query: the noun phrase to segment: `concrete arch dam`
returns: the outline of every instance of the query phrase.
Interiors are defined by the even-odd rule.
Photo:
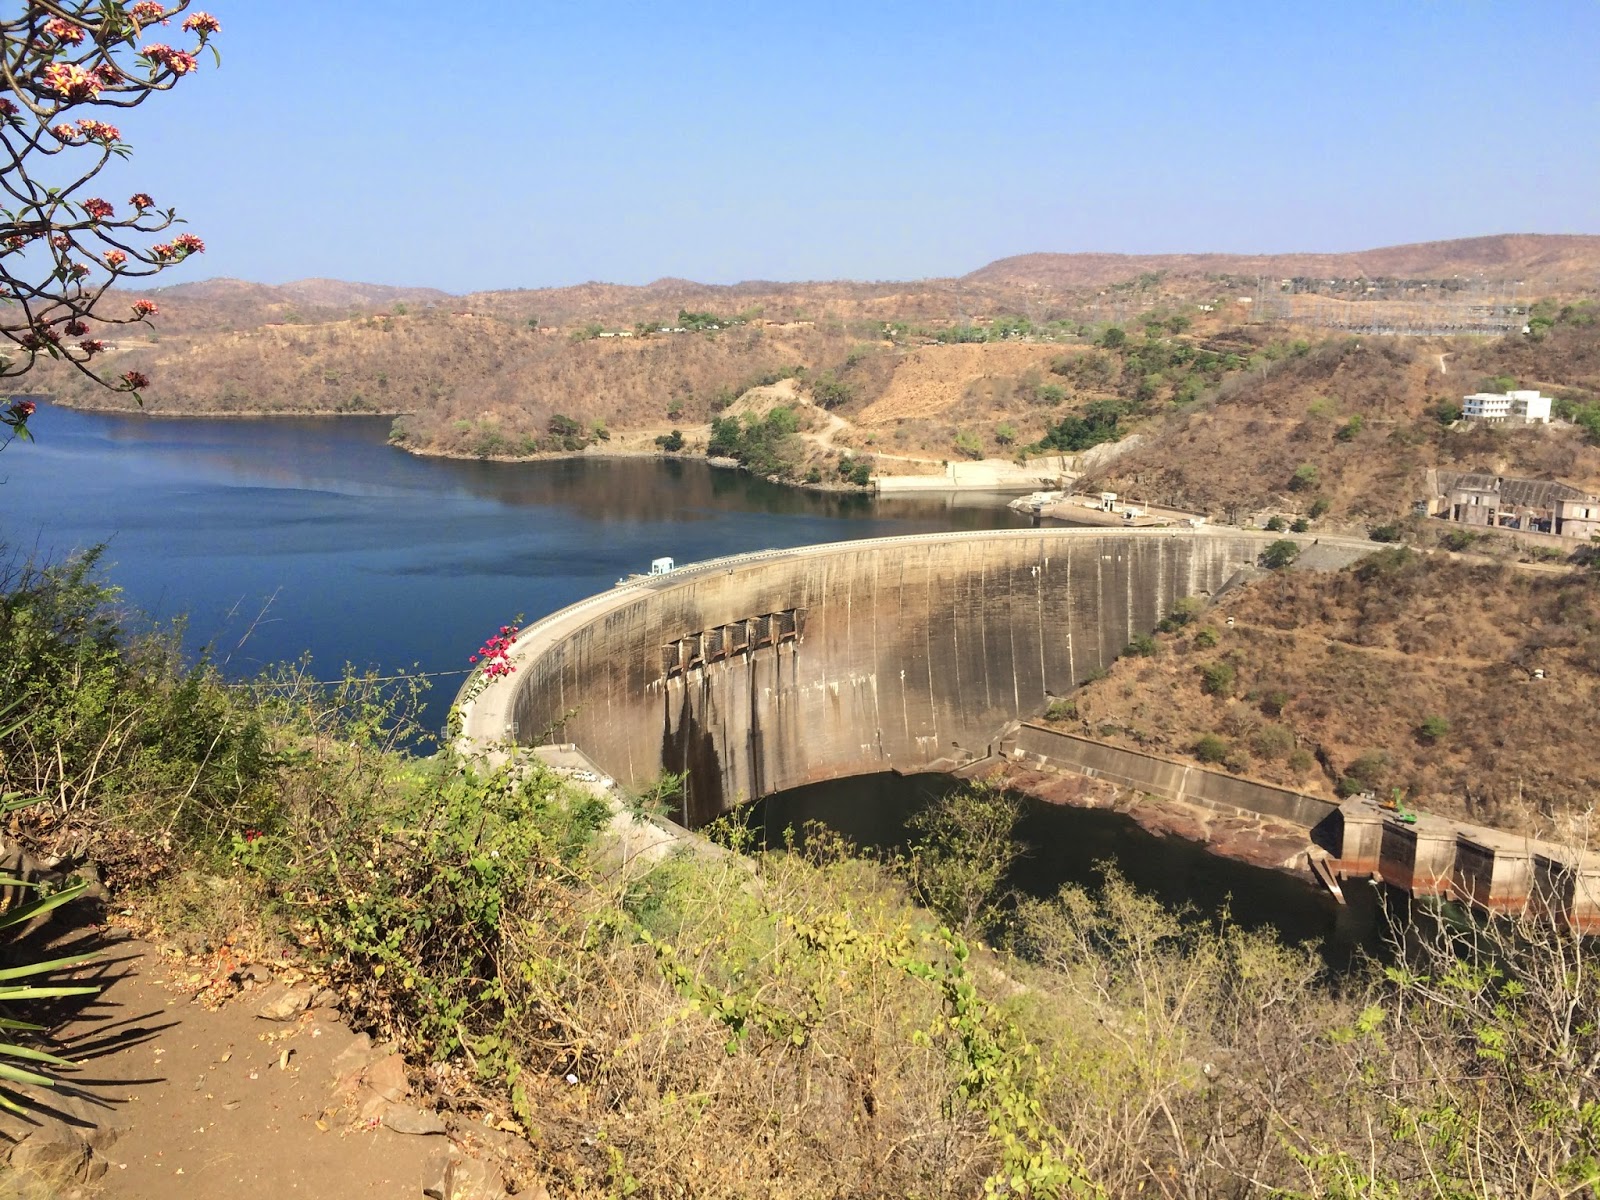
[[[624,787],[644,788],[664,771],[688,772],[684,819],[693,828],[747,800],[815,781],[892,769],[913,772],[954,756],[985,753],[1001,730],[1108,667],[1134,636],[1151,631],[1182,596],[1215,594],[1256,560],[1272,537],[1239,530],[1105,530],[1064,528],[900,537],[750,554],[705,563],[618,588],[564,610],[524,631],[516,650],[517,671],[463,706],[465,737],[482,741],[508,736],[519,743],[574,742]],[[1340,551],[1325,539],[1317,553],[1349,562],[1363,542]]]

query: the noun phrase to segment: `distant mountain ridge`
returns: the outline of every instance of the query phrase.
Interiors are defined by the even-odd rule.
[[[962,277],[963,283],[1020,284],[1067,289],[1105,286],[1145,272],[1355,278],[1360,277],[1445,278],[1456,275],[1479,275],[1555,285],[1600,283],[1600,234],[1500,234],[1480,237],[1410,244],[1351,252],[1254,255],[1211,253],[1154,255],[1033,253],[1000,259]]]
[[[439,290],[312,278],[275,286],[228,278],[188,282],[140,293],[156,299],[163,309],[162,329],[169,332],[221,332],[277,324],[316,324],[406,307],[415,310],[434,308],[556,326],[595,321],[618,326],[673,317],[681,309],[733,312],[756,309],[777,320],[824,314],[886,320],[948,320],[954,315],[1030,311],[1038,304],[1075,303],[1111,285],[1154,273],[1169,281],[1188,280],[1174,295],[1203,292],[1205,276],[1391,277],[1441,279],[1459,275],[1521,282],[1530,292],[1600,289],[1600,235],[1506,234],[1350,252],[1255,255],[1213,253],[1156,255],[1093,253],[1035,253],[1000,259],[961,277],[901,281],[746,281],[724,286],[668,277],[641,286],[593,281],[559,287],[490,290],[458,295]]]
[[[1154,270],[1183,274],[1242,274],[1440,278],[1456,274],[1524,275],[1565,282],[1600,282],[1600,234],[1498,234],[1471,238],[1415,243],[1348,252],[1127,254],[1099,252],[1036,252],[999,259],[953,280],[936,278],[896,282],[747,280],[732,284],[708,284],[681,277],[664,277],[640,286],[591,280],[580,284],[528,289],[497,289],[458,294],[432,288],[395,286],[316,278],[272,286],[228,277],[181,283],[147,293],[189,300],[222,301],[263,299],[332,308],[384,306],[395,303],[448,303],[479,296],[588,293],[598,298],[624,293],[662,297],[702,295],[706,293],[761,294],[787,289],[845,285],[877,290],[954,283],[1029,283],[1070,288],[1102,286]]]

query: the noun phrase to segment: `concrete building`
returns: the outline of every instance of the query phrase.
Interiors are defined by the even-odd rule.
[[[1600,497],[1586,495],[1576,498],[1563,498],[1556,501],[1554,512],[1554,531],[1557,535],[1587,541],[1600,537]]]
[[[1551,398],[1542,396],[1538,390],[1517,390],[1506,393],[1477,393],[1463,397],[1463,418],[1490,423],[1549,424],[1551,417]]]
[[[1504,477],[1482,472],[1465,473],[1438,471],[1429,473],[1435,490],[1429,513],[1452,522],[1478,528],[1494,528],[1556,535],[1588,541],[1591,532],[1600,532],[1600,499],[1585,494],[1579,489],[1557,481]]]

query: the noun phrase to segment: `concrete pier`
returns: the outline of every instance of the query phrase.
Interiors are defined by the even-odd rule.
[[[1346,800],[1329,830],[1335,853],[1328,863],[1339,878],[1372,877],[1415,896],[1453,899],[1486,914],[1539,913],[1587,933],[1600,932],[1600,855],[1575,851],[1540,840],[1423,813],[1412,824],[1368,799]]]

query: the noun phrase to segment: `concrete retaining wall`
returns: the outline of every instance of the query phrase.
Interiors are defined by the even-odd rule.
[[[1246,810],[1314,829],[1339,808],[1335,803],[1285,789],[1085,739],[1042,726],[1024,723],[1016,733],[1015,749],[1028,756],[1145,793],[1178,800],[1186,800]]]

